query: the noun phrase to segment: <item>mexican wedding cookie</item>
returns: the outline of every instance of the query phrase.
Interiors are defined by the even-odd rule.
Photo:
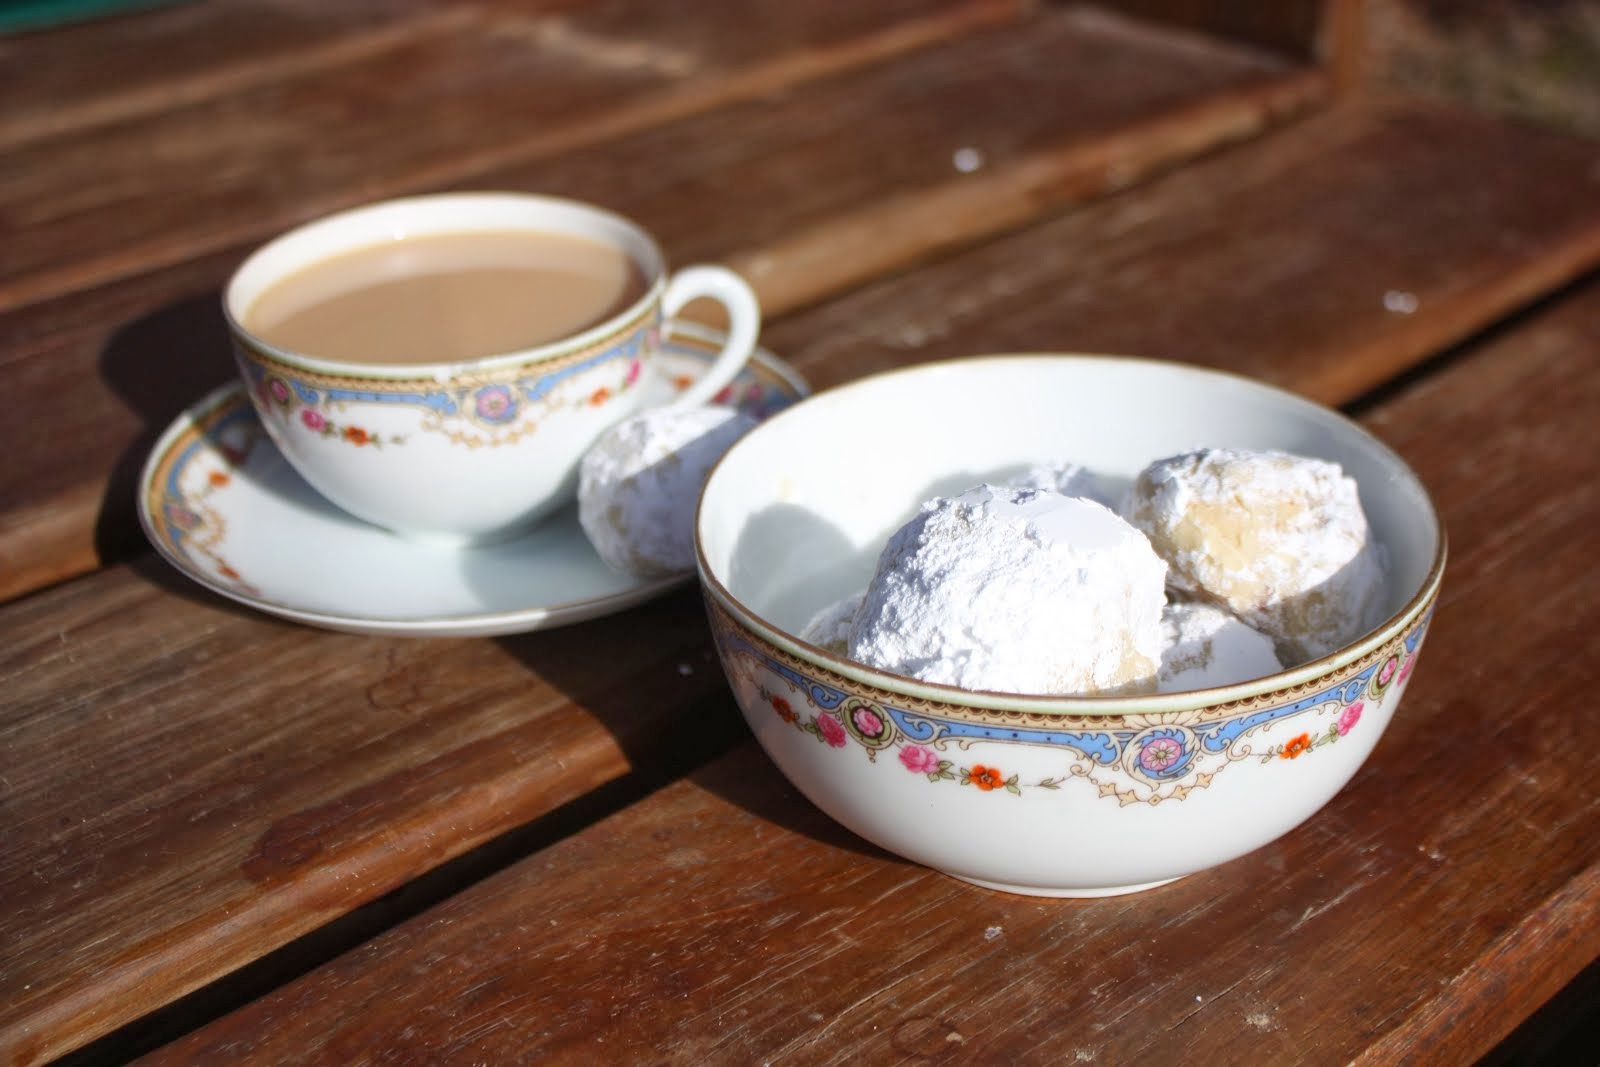
[[[932,500],[889,540],[851,628],[848,653],[860,663],[927,681],[971,689],[1033,694],[1080,695],[1150,686],[1159,665],[1166,568],[1144,536],[1112,512],[1094,502],[1038,489],[982,485],[954,497]]]
[[[662,577],[694,569],[693,522],[700,491],[712,466],[757,420],[730,407],[707,406],[684,408],[658,408],[631,416],[607,430],[587,452],[579,468],[579,522],[599,555],[611,568],[640,577]]]
[[[1199,601],[1168,604],[1162,615],[1163,644],[1157,691],[1164,693],[1179,692],[1234,684],[1270,675],[1282,669],[1271,638],[1255,630],[1220,608]]]
[[[847,655],[850,635],[864,595],[856,594],[824,607],[810,620],[800,633],[800,638],[838,655]]]
[[[1140,473],[1124,510],[1129,520],[1148,535],[1157,553],[1171,565],[1171,586],[1188,596],[1217,604],[1276,640],[1280,652],[1288,662],[1302,662],[1335,650],[1372,626],[1381,603],[1383,566],[1359,500],[1356,483],[1334,463],[1279,452],[1209,449],[1158,460]]]

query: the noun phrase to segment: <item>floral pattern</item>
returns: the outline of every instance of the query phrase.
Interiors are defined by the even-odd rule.
[[[264,415],[274,412],[286,420],[297,419],[302,430],[360,447],[405,444],[407,434],[375,430],[376,408],[418,408],[422,415],[416,426],[422,432],[443,434],[450,442],[471,448],[509,445],[530,435],[551,412],[564,407],[587,407],[607,404],[639,383],[646,349],[653,351],[658,331],[653,319],[635,322],[596,347],[500,372],[494,380],[445,385],[428,378],[404,380],[319,374],[290,367],[267,354],[236,343],[239,360]],[[354,408],[373,415],[372,421],[351,422],[346,415]]]
[[[763,691],[763,697],[771,704],[775,711],[784,721],[794,723],[798,718],[788,700],[782,697]]]
[[[366,446],[381,447],[386,443],[396,445],[405,444],[405,435],[390,435],[386,438],[363,427],[350,424],[339,424],[329,419],[320,411],[307,407],[300,411],[301,421],[304,426],[326,438],[333,438],[358,447]]]
[[[1312,746],[1311,738],[1309,733],[1303,733],[1292,739],[1280,748],[1277,753],[1281,758],[1294,759],[1308,751]]]
[[[510,386],[502,383],[483,386],[475,393],[473,399],[473,408],[477,417],[486,422],[497,424],[509,423],[515,419],[519,408],[515,395]]]
[[[262,410],[279,410],[287,419],[298,413],[298,422],[303,429],[323,437],[359,447],[371,446],[378,448],[405,444],[406,435],[394,434],[384,435],[364,426],[335,420],[307,398],[317,396],[314,392],[293,383],[290,379],[276,374],[264,373],[256,378],[255,393],[262,402]]]
[[[643,383],[647,352],[658,352],[667,383],[681,391],[698,379],[698,370],[712,361],[719,345],[690,328],[662,344],[660,328],[653,325],[614,339],[609,345],[538,365],[537,372],[445,389],[433,381],[360,380],[303,373],[236,344],[239,360],[263,415],[274,413],[300,430],[359,446],[404,445],[408,435],[378,429],[370,422],[350,422],[351,405],[421,408],[418,432],[443,434],[451,443],[471,448],[508,446],[534,433],[547,414],[563,407],[587,407],[607,404]],[[760,419],[794,402],[796,386],[771,375],[755,360],[712,400],[734,406]]]
[[[1345,707],[1339,718],[1335,728],[1340,736],[1346,735],[1359,723],[1364,707],[1364,701],[1357,701]]]
[[[892,751],[903,771],[929,780],[973,787],[975,793],[1020,795],[1033,789],[1058,790],[1069,780],[1083,778],[1096,787],[1100,796],[1124,804],[1155,804],[1185,799],[1196,789],[1205,789],[1229,763],[1249,757],[1263,764],[1293,763],[1357,732],[1374,702],[1411,673],[1431,614],[1425,615],[1392,648],[1363,662],[1352,675],[1322,681],[1305,696],[1285,701],[1283,694],[1244,702],[1230,715],[1182,712],[1108,719],[1076,732],[1058,725],[1045,729],[998,729],[941,715],[942,706],[901,706],[845,690],[801,672],[805,663],[748,640],[725,615],[713,610],[714,629],[734,686],[753,685],[780,722],[837,751],[857,747],[873,762],[880,752]],[[1062,774],[1026,780],[992,755],[970,762],[957,759],[957,751],[979,742],[1057,747],[1074,759]]]
[[[831,748],[844,748],[847,742],[847,734],[839,719],[827,712],[812,717],[806,728],[815,734]]]
[[[1139,767],[1153,777],[1168,777],[1188,762],[1189,754],[1184,736],[1178,731],[1170,729],[1157,729],[1144,738],[1138,750],[1136,758]]]
[[[254,595],[258,590],[222,555],[221,546],[226,533],[226,523],[211,499],[234,484],[237,471],[246,463],[262,432],[253,412],[240,394],[233,394],[234,399],[202,414],[169,449],[153,483],[149,512],[158,521],[154,533],[167,551],[203,561],[215,575],[242,592]],[[268,391],[275,401],[278,394]]]

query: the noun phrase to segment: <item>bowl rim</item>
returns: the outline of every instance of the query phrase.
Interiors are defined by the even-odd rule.
[[[1011,352],[947,358],[874,372],[818,391],[763,421],[742,437],[710,468],[696,506],[694,533],[696,569],[703,591],[739,622],[771,644],[852,682],[915,699],[940,704],[1068,717],[1113,717],[1166,713],[1255,700],[1280,691],[1300,688],[1361,660],[1409,630],[1434,601],[1440,587],[1448,555],[1446,531],[1430,493],[1412,468],[1389,446],[1346,414],[1279,386],[1227,370],[1145,356],[1064,352]],[[828,402],[837,394],[883,380],[952,366],[1036,360],[1054,362],[1138,363],[1188,374],[1232,379],[1334,419],[1377,450],[1416,485],[1427,510],[1436,543],[1435,553],[1421,582],[1399,609],[1355,640],[1326,655],[1262,677],[1228,685],[1166,693],[1057,696],[968,689],[921,680],[871,667],[799,638],[746,605],[712,573],[703,542],[706,492],[725,463],[751,439],[809,407]]]

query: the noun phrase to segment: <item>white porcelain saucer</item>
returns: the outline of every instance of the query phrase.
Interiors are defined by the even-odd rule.
[[[547,519],[520,540],[458,550],[417,543],[354,518],[325,500],[291,468],[264,433],[240,384],[217,389],[178,418],[160,438],[145,466],[137,500],[144,531],[161,554],[184,574],[213,591],[264,612],[319,627],[357,633],[429,636],[506,634],[563,625],[613,613],[658,595],[689,577],[643,580],[614,572],[597,557],[578,524],[575,504]],[[796,401],[810,391],[802,379],[779,358],[761,349],[719,399],[761,417]],[[720,346],[718,332],[682,324],[662,345],[660,388],[681,387],[703,370]]]

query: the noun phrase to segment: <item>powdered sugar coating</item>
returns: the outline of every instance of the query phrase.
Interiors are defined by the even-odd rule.
[[[609,428],[585,454],[579,470],[579,521],[598,554],[614,569],[640,577],[660,577],[693,569],[693,523],[700,490],[713,464],[758,420],[729,407],[705,406],[685,408],[658,408],[634,415]]]
[[[855,620],[865,593],[858,593],[826,606],[813,616],[800,633],[801,639],[824,648],[838,655],[846,655]]]
[[[1162,617],[1163,645],[1157,690],[1164,693],[1179,692],[1232,684],[1270,675],[1282,669],[1271,638],[1255,630],[1220,608],[1200,602],[1180,602],[1167,605]]]
[[[1145,534],[1171,568],[1169,580],[1177,591],[1218,604],[1277,641],[1281,656],[1293,663],[1331,653],[1376,623],[1384,573],[1378,549],[1371,539],[1355,483],[1337,464],[1280,452],[1208,449],[1157,460],[1140,473],[1123,511]]]
[[[1099,503],[1035,489],[981,485],[955,497],[932,500],[888,541],[861,606],[849,642],[849,656],[867,665],[925,680],[972,689],[1035,694],[1082,695],[1138,687],[1152,683],[1159,662],[1166,568],[1143,535]]]
[[[1075,462],[1036,462],[1019,476],[1007,482],[1011,486],[1046,490],[1070,497],[1082,497],[1106,504],[1098,490],[1097,479],[1093,473]]]

